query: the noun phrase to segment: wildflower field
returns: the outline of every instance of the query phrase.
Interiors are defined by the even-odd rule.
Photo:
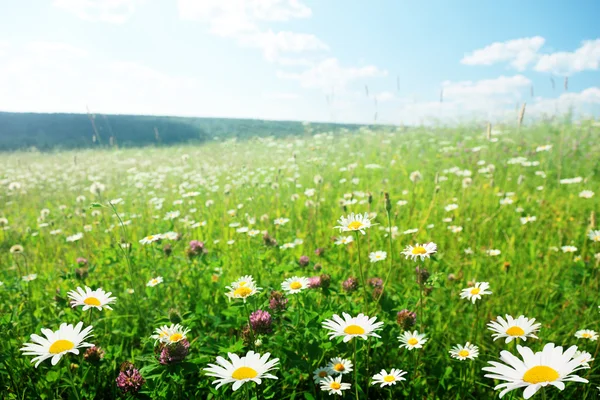
[[[542,123],[528,127],[401,128],[362,129],[358,132],[307,132],[303,137],[217,142],[197,147],[113,149],[50,153],[9,153],[0,155],[0,399],[327,399],[491,399],[495,398],[600,399],[600,369],[598,365],[600,231],[597,225],[600,190],[600,125],[592,120],[579,123]]]

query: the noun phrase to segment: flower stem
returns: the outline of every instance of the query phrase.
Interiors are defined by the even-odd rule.
[[[353,360],[354,366],[354,376],[355,394],[356,400],[359,400],[358,389],[358,368],[356,358],[357,360],[357,337],[353,338],[354,344]]]
[[[361,252],[359,236],[359,232],[356,232],[357,250],[358,255],[359,271],[362,286],[365,299],[365,309],[367,312],[368,308],[369,299],[366,284],[365,286],[365,282],[364,275],[362,265]]]
[[[76,387],[74,378],[73,374],[71,370],[71,364],[67,365],[67,369],[69,374],[69,383],[74,394],[76,399],[79,400],[80,400],[79,392],[77,388]]]

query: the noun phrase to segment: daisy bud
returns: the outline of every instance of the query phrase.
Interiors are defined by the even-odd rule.
[[[372,204],[373,200],[373,197],[371,193],[368,193],[368,204]]]
[[[321,274],[320,277],[321,288],[325,289],[329,288],[331,281],[331,276],[328,274]]]
[[[448,281],[452,282],[457,280],[455,279],[457,279],[455,274],[451,273],[447,276]]]
[[[313,276],[315,277],[310,277],[309,280],[308,287],[313,289],[320,288],[321,286],[321,281],[320,276]]]
[[[277,241],[268,234],[268,232],[265,232],[263,239],[265,245],[271,247],[277,246]]]
[[[180,314],[177,310],[172,308],[172,309],[169,310],[169,319],[171,323],[177,324],[181,323],[182,319],[181,315]]]
[[[137,369],[130,363],[126,362],[121,365],[121,371],[116,379],[116,383],[120,390],[124,393],[137,393],[141,388],[145,381]]]
[[[258,334],[267,334],[272,332],[272,319],[270,314],[266,311],[258,310],[252,313],[251,313],[249,318],[251,326],[254,332]]]
[[[371,286],[375,288],[384,286],[383,285],[383,280],[380,278],[376,277],[368,279],[368,282]]]
[[[163,248],[163,253],[168,257],[170,256],[172,252],[172,248],[170,244],[165,244],[165,246]]]
[[[502,266],[503,271],[508,273],[511,265],[510,262],[506,261],[505,263],[504,261],[503,268]]]
[[[416,324],[416,313],[410,311],[406,309],[404,309],[397,313],[397,323],[401,326],[404,331],[408,330]]]
[[[359,285],[358,281],[355,277],[350,277],[342,283],[343,290],[349,293],[350,293],[358,289]]]
[[[86,266],[88,264],[88,260],[87,259],[82,257],[78,257],[76,260],[76,263],[80,266]]]
[[[183,361],[189,353],[189,349],[190,345],[187,339],[182,339],[180,341],[166,345],[162,349],[160,354],[159,361],[161,364],[166,365],[177,363]]]
[[[82,267],[84,268],[76,268],[75,271],[76,276],[80,279],[83,279],[87,278],[88,274],[88,268],[86,267]]]
[[[310,262],[310,260],[308,256],[304,255],[300,257],[298,262],[301,267],[306,267]]]
[[[105,353],[101,348],[96,346],[92,346],[85,351],[84,356],[84,360],[88,362],[93,365],[98,365],[100,362],[104,357]]]
[[[417,283],[422,284],[423,284],[429,279],[430,275],[428,271],[424,268],[420,268],[418,265],[415,269],[415,270],[417,277]]]
[[[322,265],[319,263],[318,263],[314,265],[313,270],[316,271],[320,271],[322,269]]]
[[[277,312],[285,311],[287,307],[288,299],[285,298],[281,292],[276,291],[272,291],[271,296],[269,302],[269,308],[274,311]]]
[[[390,197],[388,192],[385,192],[384,194],[385,204],[385,208],[388,213],[389,213],[392,207],[391,204]]]
[[[324,255],[325,251],[325,249],[323,248],[317,248],[315,251],[315,255],[318,257],[322,257]]]

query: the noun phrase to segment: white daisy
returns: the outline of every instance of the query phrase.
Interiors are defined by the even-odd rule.
[[[22,280],[26,282],[29,282],[35,280],[37,278],[37,274],[33,273],[35,274],[30,274],[22,277]]]
[[[598,339],[598,333],[592,330],[580,330],[575,333],[575,337],[579,339],[587,339],[593,341],[599,340]]]
[[[589,366],[589,363],[595,360],[591,357],[593,356],[588,352],[583,352],[578,350],[574,355],[573,357],[576,358],[581,358],[581,363],[587,366]]]
[[[452,357],[458,359],[462,361],[466,359],[472,360],[478,357],[479,347],[467,342],[464,346],[460,345],[454,346],[449,352]]]
[[[160,276],[153,278],[145,285],[148,287],[153,287],[163,282],[163,278]]]
[[[425,244],[419,245],[418,243],[414,246],[408,245],[402,253],[406,256],[406,259],[410,258],[415,261],[419,256],[422,262],[425,258],[429,258],[433,254],[437,252],[437,246],[434,242],[424,243]]]
[[[163,343],[168,344],[176,343],[186,338],[187,333],[191,330],[185,328],[179,324],[171,324],[171,326],[164,325],[159,328],[155,329],[155,334],[150,337],[154,339]]]
[[[429,340],[426,338],[426,334],[421,334],[416,330],[412,332],[406,330],[402,335],[397,338],[401,343],[400,348],[406,348],[409,350],[416,348],[418,349],[423,347],[423,345]]]
[[[160,234],[153,234],[155,235],[150,235],[143,238],[144,239],[139,240],[139,243],[144,244],[149,244],[157,241],[162,239],[162,235]]]
[[[562,347],[555,347],[554,343],[549,343],[544,346],[543,351],[535,353],[527,347],[517,345],[517,350],[524,360],[522,360],[507,351],[500,352],[500,358],[505,364],[493,361],[488,362],[493,366],[483,367],[483,371],[490,372],[484,377],[506,381],[493,389],[503,389],[499,395],[500,399],[508,392],[524,386],[523,398],[528,399],[534,395],[540,388],[551,385],[561,390],[565,388],[564,382],[574,382],[589,383],[586,379],[573,374],[573,372],[586,368],[582,363],[584,356],[573,358],[578,346],[573,346],[564,351]]]
[[[595,242],[600,242],[600,230],[591,230],[588,235],[589,239]]]
[[[577,251],[577,247],[573,246],[562,246],[561,248],[564,254],[565,253],[572,253]]]
[[[355,317],[351,317],[348,313],[342,313],[343,319],[335,313],[330,320],[325,320],[323,323],[323,327],[330,330],[328,334],[330,336],[330,340],[339,336],[343,337],[343,341],[347,342],[351,340],[355,337],[360,337],[366,340],[368,336],[380,338],[380,336],[373,331],[381,329],[383,325],[383,322],[375,322],[377,318],[373,317],[369,319],[369,317],[361,313]]]
[[[389,374],[383,368],[379,374],[375,374],[372,378],[372,385],[378,384],[382,387],[394,385],[398,382],[407,380],[403,377],[408,372],[398,369],[392,368]]]
[[[341,375],[335,378],[329,376],[320,381],[320,386],[321,390],[329,392],[329,395],[336,394],[342,396],[343,392],[341,391],[347,390],[351,388],[351,384],[347,383],[341,383],[342,376]]]
[[[285,281],[281,283],[282,290],[283,290],[289,294],[295,294],[300,292],[308,288],[309,283],[309,279],[305,277],[299,277],[295,276],[285,280]]]
[[[361,213],[356,214],[352,213],[346,217],[342,216],[338,221],[340,225],[333,227],[338,229],[342,232],[358,231],[365,235],[365,229],[369,228],[373,225],[370,218],[368,213],[360,214]]]
[[[280,361],[276,358],[268,361],[271,353],[265,353],[262,357],[253,351],[248,351],[245,356],[240,357],[232,353],[228,353],[229,361],[219,356],[216,360],[217,364],[208,364],[208,368],[204,368],[206,375],[218,378],[212,382],[217,385],[216,389],[228,383],[233,383],[232,388],[234,392],[241,387],[245,382],[253,381],[259,386],[264,378],[275,379],[279,378],[269,373]]]
[[[83,311],[86,311],[91,308],[95,308],[101,311],[103,307],[107,309],[112,310],[109,304],[114,303],[117,299],[114,297],[110,297],[112,293],[110,292],[106,292],[100,288],[93,290],[86,286],[84,291],[80,286],[75,290],[68,292],[68,297],[73,300],[70,304],[73,308],[77,306],[83,306]]]
[[[259,292],[262,288],[256,286],[253,280],[242,280],[250,276],[246,276],[239,279],[230,286],[226,288],[230,291],[225,294],[230,299],[242,298],[245,304],[247,298]],[[245,284],[241,285],[242,282],[246,282]]]
[[[337,240],[333,243],[337,245],[342,245],[342,244],[346,245],[353,242],[354,240],[353,236],[349,236],[343,237],[344,236],[337,238]]]
[[[274,224],[277,225],[284,225],[289,222],[289,219],[287,218],[278,218],[274,220]]]
[[[42,328],[41,332],[44,334],[45,338],[35,334],[31,334],[31,340],[35,343],[25,343],[21,350],[24,355],[35,355],[31,362],[36,362],[35,367],[37,368],[40,363],[46,359],[51,358],[51,364],[56,365],[63,355],[68,353],[79,354],[79,348],[90,347],[94,345],[83,341],[90,336],[93,327],[89,326],[82,330],[83,322],[79,322],[75,327],[70,324],[62,323],[57,331]]]
[[[520,218],[521,224],[525,225],[525,224],[536,221],[538,219],[534,216],[525,216],[527,217],[522,217]]]
[[[594,192],[590,190],[584,190],[579,193],[579,197],[589,199],[593,197],[594,196]]]
[[[490,249],[485,252],[490,256],[497,256],[501,254],[501,251],[496,249]]]
[[[76,234],[69,236],[66,239],[67,242],[75,242],[83,238],[83,234],[81,233],[76,233]]]
[[[327,366],[330,375],[341,375],[346,374],[353,371],[353,364],[350,360],[337,357],[336,358],[332,358]]]
[[[313,371],[313,379],[316,384],[318,384],[325,378],[329,376],[330,376],[329,369],[326,367],[320,367]]]
[[[461,290],[460,297],[465,298],[473,302],[473,304],[478,300],[484,295],[492,294],[492,292],[488,290],[489,288],[489,282],[476,282],[474,286],[470,288],[466,288]]]
[[[376,252],[371,252],[369,255],[370,262],[373,263],[385,260],[387,256],[387,252],[383,251],[374,251]]]
[[[231,287],[238,288],[244,286],[256,286],[256,283],[251,275],[246,275],[239,278],[231,284]]]
[[[496,321],[490,321],[487,325],[489,329],[495,332],[492,336],[494,341],[500,338],[506,338],[505,343],[509,343],[514,339],[518,338],[526,341],[528,337],[533,338],[538,338],[535,334],[541,327],[541,323],[535,323],[535,318],[528,318],[522,315],[515,319],[511,315],[505,314],[506,320],[499,316],[497,317]]]

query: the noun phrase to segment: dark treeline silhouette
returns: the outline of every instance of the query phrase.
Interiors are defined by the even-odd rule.
[[[35,148],[39,150],[87,148],[111,146],[126,147],[157,145],[170,145],[180,143],[201,143],[209,140],[234,138],[243,139],[260,136],[272,136],[279,137],[304,134],[307,128],[300,122],[218,118],[193,118],[158,116],[113,115],[61,114],[26,113],[14,113],[0,112],[0,151]],[[318,132],[345,128],[351,130],[359,129],[357,125],[345,124],[313,123],[310,127]]]

